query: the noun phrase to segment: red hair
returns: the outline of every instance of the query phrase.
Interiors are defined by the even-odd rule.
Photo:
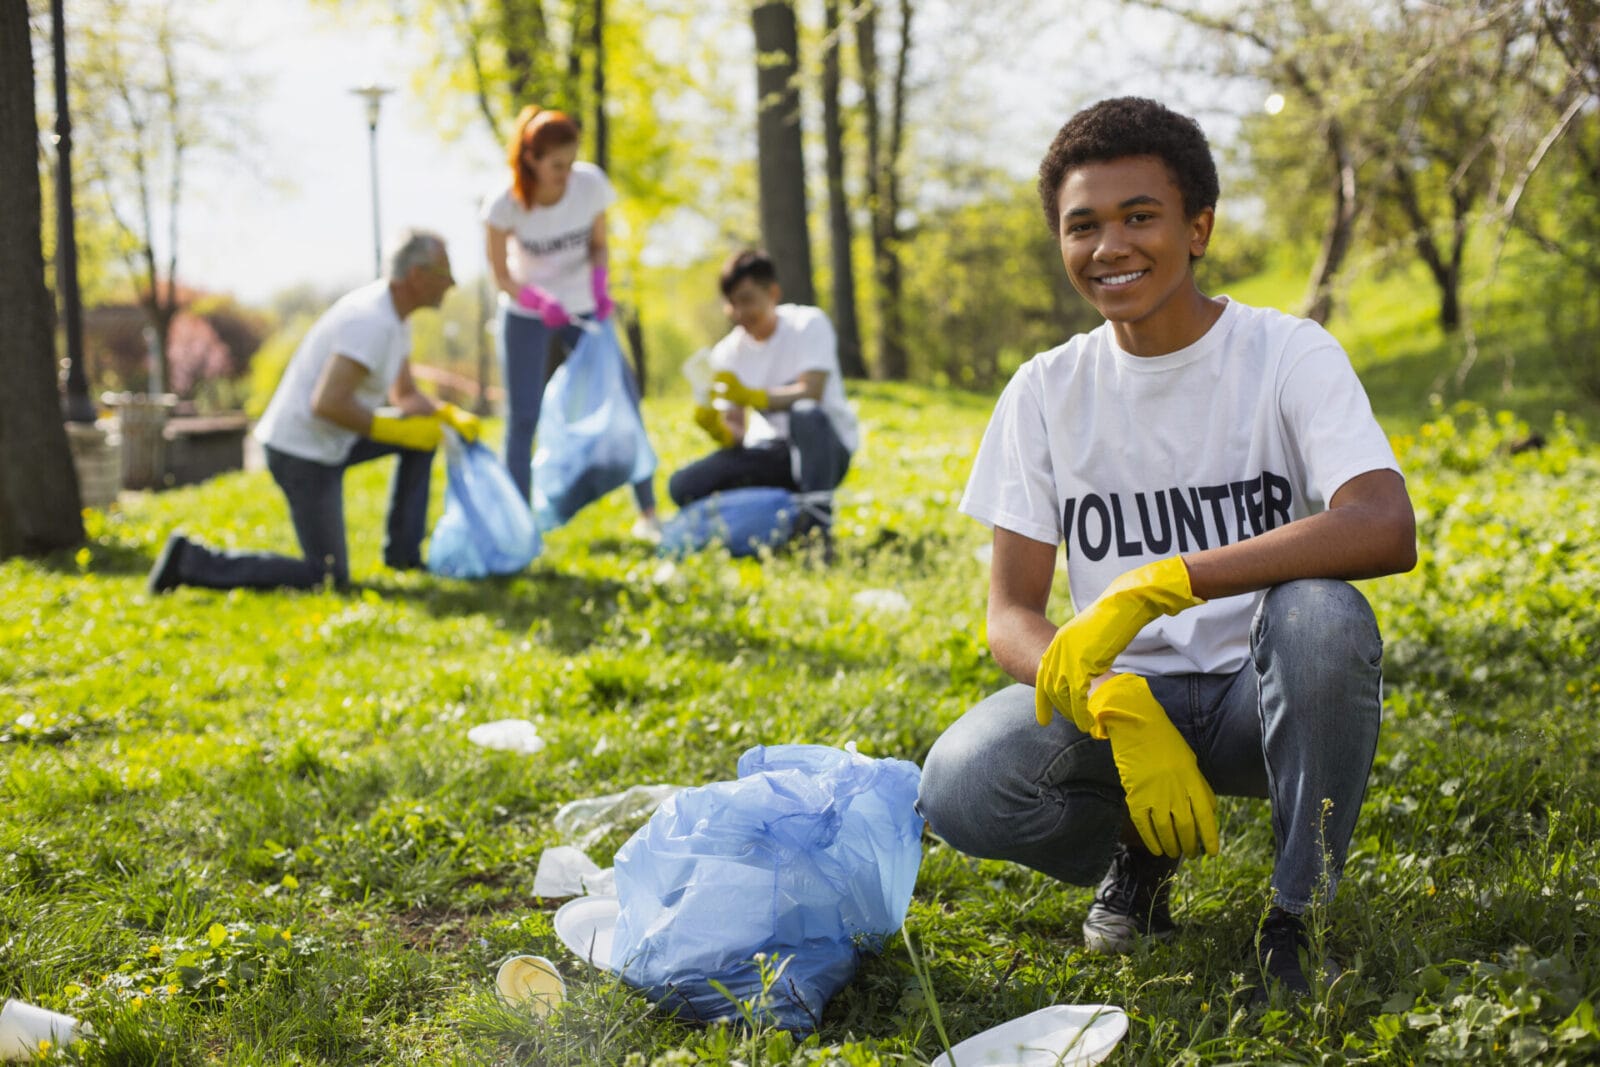
[[[525,157],[530,148],[534,158],[539,159],[551,150],[577,143],[580,137],[578,125],[562,111],[542,109],[535,105],[528,105],[518,114],[513,135],[508,143],[508,160],[513,172],[513,196],[526,209],[532,207],[536,181],[533,169]]]

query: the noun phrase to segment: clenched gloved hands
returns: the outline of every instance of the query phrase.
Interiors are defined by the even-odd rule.
[[[1192,594],[1187,567],[1177,555],[1129,571],[1115,579],[1097,599],[1060,628],[1041,659],[1036,678],[1036,717],[1041,726],[1049,724],[1053,710],[1058,710],[1086,733],[1094,733],[1088,702],[1088,683],[1110,669],[1114,661],[1145,625],[1163,614],[1171,615],[1205,602]]]

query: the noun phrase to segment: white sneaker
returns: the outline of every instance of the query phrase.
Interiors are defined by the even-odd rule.
[[[653,545],[659,545],[662,538],[662,528],[659,517],[640,515],[631,528],[631,535],[634,539],[646,542]]]

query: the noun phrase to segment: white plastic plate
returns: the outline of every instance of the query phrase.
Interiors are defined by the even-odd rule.
[[[1127,1017],[1121,1008],[1105,1005],[1054,1005],[1007,1022],[966,1039],[932,1061],[932,1067],[1086,1067],[1106,1060],[1128,1029]]]
[[[564,945],[579,958],[602,970],[611,971],[611,951],[620,909],[618,898],[609,896],[584,896],[569,901],[557,910],[553,918],[555,932]]]

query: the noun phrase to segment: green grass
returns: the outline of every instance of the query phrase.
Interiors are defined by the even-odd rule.
[[[633,519],[627,493],[614,494],[547,539],[545,555],[517,578],[472,584],[378,568],[384,463],[351,472],[347,497],[357,589],[349,594],[143,593],[144,571],[173,526],[216,544],[292,549],[282,500],[265,473],[237,473],[196,488],[130,497],[109,515],[90,514],[92,542],[78,554],[0,566],[0,994],[88,1017],[102,1037],[67,1055],[88,1063],[890,1064],[922,1062],[940,1052],[934,1009],[951,1041],[1052,1002],[1107,1002],[1127,1007],[1133,1025],[1113,1064],[1594,1062],[1600,1053],[1594,1006],[1600,979],[1600,691],[1592,667],[1600,647],[1600,451],[1551,423],[1548,448],[1511,457],[1500,445],[1526,428],[1468,411],[1411,426],[1399,442],[1420,515],[1422,562],[1415,574],[1364,584],[1387,634],[1387,723],[1344,887],[1324,919],[1346,976],[1308,1012],[1247,1008],[1251,929],[1264,904],[1273,845],[1261,802],[1222,801],[1223,857],[1186,866],[1178,882],[1179,939],[1121,960],[1086,956],[1078,931],[1090,894],[1008,864],[970,860],[930,838],[907,924],[919,964],[897,938],[832,1002],[817,1036],[692,1029],[656,1017],[640,997],[586,969],[561,949],[531,879],[560,803],[645,782],[700,783],[732,776],[736,757],[752,743],[857,741],[863,753],[920,760],[942,728],[1003,680],[983,644],[986,532],[954,511],[991,400],[874,384],[859,389],[868,440],[840,503],[838,563],[821,570],[803,555],[737,563],[716,552],[668,565],[622,535]],[[544,1024],[498,1005],[491,990],[496,963],[521,951],[555,958],[570,982],[567,1005]],[[464,740],[473,723],[529,717],[550,745],[533,757],[485,751]],[[697,452],[684,399],[647,405],[667,470]],[[894,588],[912,602],[906,615],[863,614],[854,594]],[[627,836],[624,827],[590,849],[602,865]]]

